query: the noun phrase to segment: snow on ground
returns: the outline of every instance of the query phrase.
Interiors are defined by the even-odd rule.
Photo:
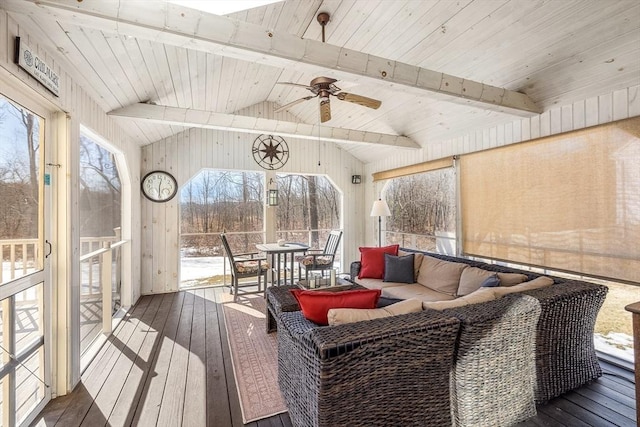
[[[595,334],[594,337],[595,348],[600,351],[630,362],[634,362],[633,341],[633,337],[622,333],[611,332],[605,335],[599,334]]]
[[[223,272],[224,261],[224,257],[212,257],[207,256],[203,257],[196,257],[182,258],[180,261],[180,281],[183,282],[188,280],[201,279],[213,276],[221,276]],[[229,274],[229,268],[227,265],[227,274]]]

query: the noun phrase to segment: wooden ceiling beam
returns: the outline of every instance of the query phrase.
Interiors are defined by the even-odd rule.
[[[176,125],[259,134],[275,134],[281,136],[312,140],[320,140],[340,143],[359,144],[376,144],[401,148],[420,149],[420,145],[408,137],[395,135],[299,123],[240,115],[219,113],[192,109],[164,106],[142,103],[138,103],[107,113],[113,117],[131,119],[138,121],[143,120],[170,125]]]
[[[526,94],[477,82],[459,77],[324,43],[284,33],[277,33],[259,26],[225,17],[202,12],[170,3],[135,0],[112,2],[86,2],[80,3],[76,0],[4,0],[3,7],[10,11],[29,14],[46,13],[60,22],[86,26],[125,36],[137,37],[191,49],[202,50],[216,54],[283,68],[293,68],[339,79],[367,83],[375,82],[393,89],[424,95],[426,90],[430,96],[449,101],[473,105],[485,109],[527,117],[543,112]]]

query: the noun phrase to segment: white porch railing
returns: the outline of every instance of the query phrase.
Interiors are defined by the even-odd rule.
[[[0,257],[2,260],[2,269],[0,269],[0,283],[4,283],[9,281],[26,275],[33,271],[36,267],[36,261],[38,257],[38,241],[37,237],[32,239],[18,239],[0,240]]]
[[[181,233],[181,276],[182,287],[200,286],[204,285],[202,279],[209,277],[222,276],[222,280],[214,283],[226,285],[229,273],[227,257],[218,238],[220,232],[214,233]],[[326,239],[332,229],[302,229],[298,230],[276,230],[276,240],[281,239],[291,242],[307,243],[312,248],[320,249],[324,248]],[[231,249],[235,253],[256,252],[255,244],[265,243],[265,233],[261,231],[252,231],[250,232],[226,232]],[[185,268],[191,269],[186,264],[188,259],[201,260],[206,259],[211,261],[206,271],[203,271],[201,276],[196,276],[185,280]],[[340,250],[336,255],[336,264],[340,259]],[[317,233],[317,243],[314,239],[314,233]],[[199,272],[202,268],[196,267],[195,272]],[[222,258],[222,262],[215,262],[215,260]],[[203,248],[193,247],[204,244]],[[212,284],[209,280],[206,284]]]

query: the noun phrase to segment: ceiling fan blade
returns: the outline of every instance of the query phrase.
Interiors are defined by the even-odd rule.
[[[276,82],[276,84],[289,85],[295,86],[302,87],[311,91],[312,87],[307,85],[290,82]]]
[[[330,104],[329,98],[321,98],[320,105],[320,119],[321,123],[327,122],[331,119],[331,115]]]
[[[381,105],[381,101],[374,99],[362,96],[349,93],[342,92],[335,95],[341,100],[354,103],[360,105],[370,108],[375,109],[379,108]]]
[[[298,104],[311,99],[315,98],[317,96],[307,96],[309,97],[304,97],[296,100],[278,108],[279,109],[274,110],[275,113],[281,112],[290,108]]]

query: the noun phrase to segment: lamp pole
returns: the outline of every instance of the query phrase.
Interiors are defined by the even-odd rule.
[[[374,202],[370,214],[373,217],[378,216],[378,246],[381,247],[381,225],[382,217],[384,216],[386,217],[392,215],[386,201],[380,198]]]

